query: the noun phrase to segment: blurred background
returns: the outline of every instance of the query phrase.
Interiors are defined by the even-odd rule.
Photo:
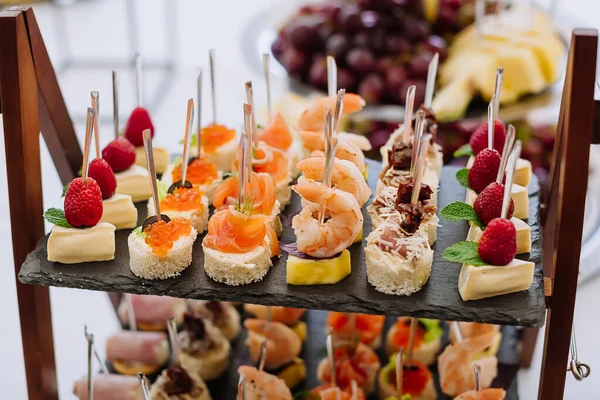
[[[429,60],[434,52],[439,52],[443,61],[457,32],[473,22],[473,3],[468,0],[422,1],[437,4],[432,20],[415,17],[419,12],[391,16],[376,7],[369,14],[357,14],[368,1],[346,1],[345,7],[331,8],[332,1],[248,0],[195,1],[191,0],[64,0],[32,3],[64,96],[81,138],[83,117],[91,90],[99,90],[101,97],[101,146],[112,140],[111,70],[116,69],[120,76],[121,121],[125,121],[135,102],[131,63],[133,52],[138,51],[144,56],[144,102],[152,114],[159,144],[174,152],[179,150],[178,140],[183,130],[186,100],[196,94],[195,81],[199,68],[208,69],[208,48],[217,49],[216,74],[218,118],[236,127],[242,126],[242,103],[245,98],[243,83],[248,80],[262,81],[261,53],[271,51],[274,56],[272,86],[276,105],[289,116],[296,115],[304,97],[326,88],[325,53],[335,54],[340,68],[338,85],[360,93],[370,103],[366,111],[347,124],[348,130],[365,134],[376,147],[384,143],[388,135],[403,119],[403,94],[411,83],[423,86]],[[99,344],[119,326],[108,298],[104,293],[52,288],[51,293],[60,398],[71,398],[72,382],[83,374],[86,362],[85,343],[82,330],[84,322],[93,330]],[[600,347],[593,338],[600,327],[594,307],[599,289],[600,221],[599,173],[594,150],[586,212],[580,286],[575,317],[580,357],[593,365],[600,356]],[[500,117],[515,124],[518,136],[524,143],[524,156],[532,162],[536,175],[543,181],[549,166],[562,84],[559,80],[551,83],[540,95],[528,96],[501,109]],[[0,251],[6,263],[0,271],[0,303],[6,319],[0,334],[0,385],[5,399],[27,399],[12,261],[10,223],[0,224]],[[567,44],[572,27],[599,27],[600,2],[585,0],[553,1],[535,1],[537,7],[555,20],[560,38]],[[442,123],[438,140],[444,145],[447,161],[452,163],[452,152],[465,143],[487,109],[476,95],[469,107]],[[61,185],[45,145],[41,140],[43,177],[44,207],[61,206]],[[541,358],[540,339],[531,369],[519,371],[519,390],[523,399],[536,398]],[[600,380],[593,377],[579,384],[569,375],[565,398],[585,400],[600,399]],[[0,173],[0,220],[8,221],[8,198],[5,168]],[[265,92],[259,87],[255,92],[257,105],[266,103]],[[204,116],[212,114],[209,96],[205,94]],[[4,165],[4,136],[0,134],[0,165]],[[28,4],[23,2],[0,0],[0,10],[14,4]],[[404,28],[399,31],[394,27],[400,19]],[[565,65],[557,65],[562,77]],[[412,1],[396,0],[398,4]]]

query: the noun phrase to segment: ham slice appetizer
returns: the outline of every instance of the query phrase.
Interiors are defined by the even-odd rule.
[[[144,400],[140,384],[137,377],[113,374],[98,374],[93,379],[93,396],[94,400],[111,400],[115,399],[124,400]],[[74,383],[73,394],[80,400],[88,400],[89,396],[87,388],[87,375],[81,378]]]
[[[137,324],[139,330],[151,330],[166,331],[166,320],[173,316],[178,326],[183,322],[183,315],[187,310],[187,305],[185,300],[164,296],[138,295],[131,295],[131,299]],[[125,297],[124,295],[118,310],[119,318],[122,324],[128,325],[128,312]]]
[[[119,361],[135,362],[159,367],[167,362],[169,357],[169,348],[167,335],[162,332],[151,332],[121,331],[109,337],[106,343],[106,359],[112,362]]]

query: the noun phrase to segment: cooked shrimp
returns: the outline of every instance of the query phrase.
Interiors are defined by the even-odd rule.
[[[495,325],[482,323],[468,322],[458,322],[463,339],[469,338],[490,333],[491,332],[498,333],[500,329],[500,325]],[[453,343],[455,341],[454,334],[454,330],[450,329],[450,339]]]
[[[440,378],[440,384],[443,392],[451,396],[456,396],[474,388],[474,375],[473,364],[476,355],[482,352],[493,343],[496,334],[493,332],[466,339],[459,343],[452,344],[446,347],[444,351],[438,358],[438,367]],[[497,374],[497,358],[494,356],[488,356],[476,360],[481,368],[480,382],[481,388],[488,388]]]
[[[270,306],[271,318],[272,322],[279,322],[289,326],[296,324],[305,312],[305,309],[299,309],[277,306]],[[252,304],[244,304],[244,310],[249,313],[253,314],[257,318],[263,320],[267,320],[268,314],[267,306],[256,305]]]
[[[317,394],[321,400],[365,400],[366,398],[364,393],[361,388],[356,388],[357,394],[353,398],[354,392],[348,392],[344,391],[338,387],[331,384],[325,384],[311,390],[311,393]]]
[[[292,226],[296,235],[298,249],[302,252],[317,258],[330,257],[342,251],[352,244],[362,227],[363,223],[363,216],[359,205],[354,197],[350,194],[335,188],[330,188],[316,182],[305,184],[297,184],[293,188],[304,200],[315,204],[303,208],[301,212],[292,218]],[[317,220],[313,215],[317,209],[317,205],[324,206],[329,219],[322,223]]]
[[[368,138],[363,135],[347,132],[339,132],[336,137],[340,141],[348,142],[352,143],[356,146],[363,151],[367,151],[372,150],[372,145]]]
[[[272,322],[256,319],[246,319],[243,324],[248,330],[248,336],[245,342],[249,349],[252,360],[256,363],[260,357],[260,352],[262,341],[267,341],[267,352],[265,363],[265,368],[271,369],[276,368],[291,361],[300,353],[302,344],[300,339],[296,333],[290,328],[283,324],[278,322]]]
[[[345,192],[351,193],[357,200],[361,206],[367,202],[371,194],[371,190],[365,181],[362,174],[352,162],[335,158],[332,171],[332,182],[333,186]],[[299,161],[296,165],[299,170],[303,175],[305,179],[300,178],[298,183],[306,183],[308,179],[322,181],[324,172],[325,162],[325,157],[309,157],[303,160]]]
[[[304,110],[300,118],[298,126],[300,130],[308,130],[322,132],[323,130],[325,118],[329,109],[334,110],[337,100],[336,96],[330,96],[318,98],[311,102],[308,108]],[[357,94],[347,93],[344,96],[344,100],[342,114],[347,115],[360,111],[365,106],[365,100]]]
[[[291,133],[286,122],[280,113],[276,113],[272,120],[272,122],[261,131],[259,135],[259,141],[264,142],[270,146],[281,150],[286,151],[290,148],[293,142],[292,134]]]
[[[455,398],[454,400],[504,400],[506,394],[503,389],[486,389],[479,391],[469,391],[462,394]]]
[[[238,374],[244,374],[246,378],[246,400],[292,400],[292,395],[290,390],[282,379],[268,373],[258,370],[254,367],[250,366],[240,366],[238,369]],[[241,400],[241,398],[238,394],[237,400]]]
[[[358,146],[349,141],[338,140],[335,157],[352,162],[357,166],[361,173],[366,170],[364,155]],[[311,131],[301,131],[300,136],[305,148],[310,152],[319,151],[323,151],[325,150],[323,133]]]

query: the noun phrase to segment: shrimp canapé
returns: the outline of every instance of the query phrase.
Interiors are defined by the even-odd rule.
[[[308,108],[303,111],[298,124],[298,129],[313,131],[322,132],[324,124],[323,123],[329,109],[334,110],[336,105],[337,96],[328,96],[315,99],[309,104]],[[365,100],[357,94],[347,93],[344,96],[344,101],[342,113],[344,115],[348,115],[362,110],[365,105]]]
[[[359,169],[351,162],[335,158],[332,168],[331,181],[333,186],[345,192],[351,193],[356,199],[360,206],[364,205],[368,200],[371,194],[371,190],[365,180]],[[298,162],[297,167],[302,174],[298,181],[300,183],[307,183],[309,179],[321,182],[324,174],[325,161],[325,157],[321,156],[307,158]]]
[[[291,326],[297,323],[307,310],[303,309],[299,309],[277,306],[266,306],[250,304],[244,304],[244,310],[249,313],[253,314],[257,319],[266,320],[268,319],[270,310],[270,317],[272,322],[279,322],[289,326]]]
[[[352,392],[350,388],[349,391],[344,391],[338,387],[331,384],[325,384],[311,390],[311,392],[319,396],[320,400],[365,400],[366,398],[364,392],[360,387],[356,388],[356,393]]]
[[[350,141],[338,140],[336,150],[335,157],[340,159],[349,161],[356,165],[360,172],[364,173],[366,169],[365,156],[360,148]],[[301,131],[300,136],[305,148],[310,152],[321,152],[325,150],[325,146],[323,134],[315,131]]]
[[[344,250],[352,244],[362,228],[363,222],[363,216],[360,208],[354,196],[339,189],[326,187],[325,185],[315,182],[302,184],[297,184],[292,189],[310,204],[304,207],[300,213],[293,217],[292,224],[296,237],[298,250],[316,258],[325,258],[333,256]],[[318,220],[318,211],[320,205],[326,208],[324,223]]]
[[[506,394],[504,389],[486,389],[479,391],[472,391],[466,392],[458,396],[453,400],[504,400]]]
[[[255,367],[249,366],[240,366],[238,369],[238,374],[244,374],[246,379],[246,395],[245,399],[242,399],[239,393],[237,399],[240,400],[292,400],[292,395],[290,390],[282,379],[263,371],[258,371]]]
[[[256,319],[246,319],[243,324],[248,330],[248,336],[246,341],[251,357],[254,362],[258,362],[260,356],[262,343],[266,340],[266,350],[265,368],[272,369],[279,367],[293,361],[296,356],[300,353],[302,345],[301,341],[297,334],[289,327],[279,322],[272,322]]]

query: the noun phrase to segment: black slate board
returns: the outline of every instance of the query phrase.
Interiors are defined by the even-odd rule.
[[[65,265],[47,261],[47,236],[43,238],[21,267],[18,280],[26,284],[66,287],[100,291],[161,295],[184,298],[243,302],[256,304],[398,316],[406,316],[538,327],[544,324],[545,312],[541,258],[541,238],[539,222],[539,186],[535,177],[529,188],[530,200],[530,217],[528,223],[532,228],[533,251],[527,257],[536,264],[533,284],[528,291],[475,301],[463,302],[456,288],[461,265],[443,260],[442,255],[445,248],[466,238],[468,227],[466,222],[450,223],[442,219],[434,249],[434,261],[430,279],[422,290],[408,297],[387,295],[377,291],[367,282],[364,252],[360,243],[352,245],[352,274],[336,285],[293,286],[286,284],[285,275],[286,254],[274,261],[274,265],[263,281],[249,285],[234,287],[215,282],[206,275],[203,268],[202,236],[195,243],[192,264],[178,277],[162,281],[151,281],[138,278],[130,272],[127,239],[129,231],[118,231],[116,235],[116,252],[114,261]],[[465,190],[456,181],[455,174],[458,169],[454,167],[443,167],[438,203],[440,209],[452,201],[464,200]],[[296,239],[288,221],[301,209],[299,197],[294,193],[292,204],[283,212],[284,228],[281,243],[290,243]],[[369,160],[369,186],[374,187],[382,164]],[[364,209],[364,238],[371,230],[371,221]],[[145,215],[146,204],[139,206],[140,216]]]
[[[291,391],[295,393],[313,389],[321,384],[317,378],[316,373],[318,365],[326,355],[325,344],[326,337],[325,328],[327,313],[322,311],[308,310],[302,319],[307,324],[308,338],[303,344],[302,351],[299,356],[306,362],[307,378]],[[502,340],[497,354],[498,360],[498,374],[491,387],[506,389],[506,400],[518,400],[517,381],[516,377],[519,367],[519,360],[517,356],[518,329],[511,326],[503,326],[502,331]],[[239,366],[246,365],[253,365],[249,352],[245,344],[247,329],[242,329],[241,335],[233,342],[229,368],[222,376],[215,380],[207,383],[210,393],[214,399],[235,399],[237,394],[237,385],[239,377],[237,371]],[[439,375],[435,364],[431,369],[439,400],[451,400],[452,398],[442,394],[439,383]],[[382,343],[385,343],[385,335],[396,319],[389,316],[386,320],[382,335]],[[386,365],[389,360],[381,346],[377,351],[382,367]],[[442,351],[449,342],[448,335],[448,325],[444,325],[444,335],[442,339]],[[369,396],[367,400],[378,400],[377,390]],[[110,362],[105,363],[111,373],[115,372]],[[242,312],[242,317],[252,317],[252,315]],[[156,374],[148,377],[152,381],[157,378]]]

